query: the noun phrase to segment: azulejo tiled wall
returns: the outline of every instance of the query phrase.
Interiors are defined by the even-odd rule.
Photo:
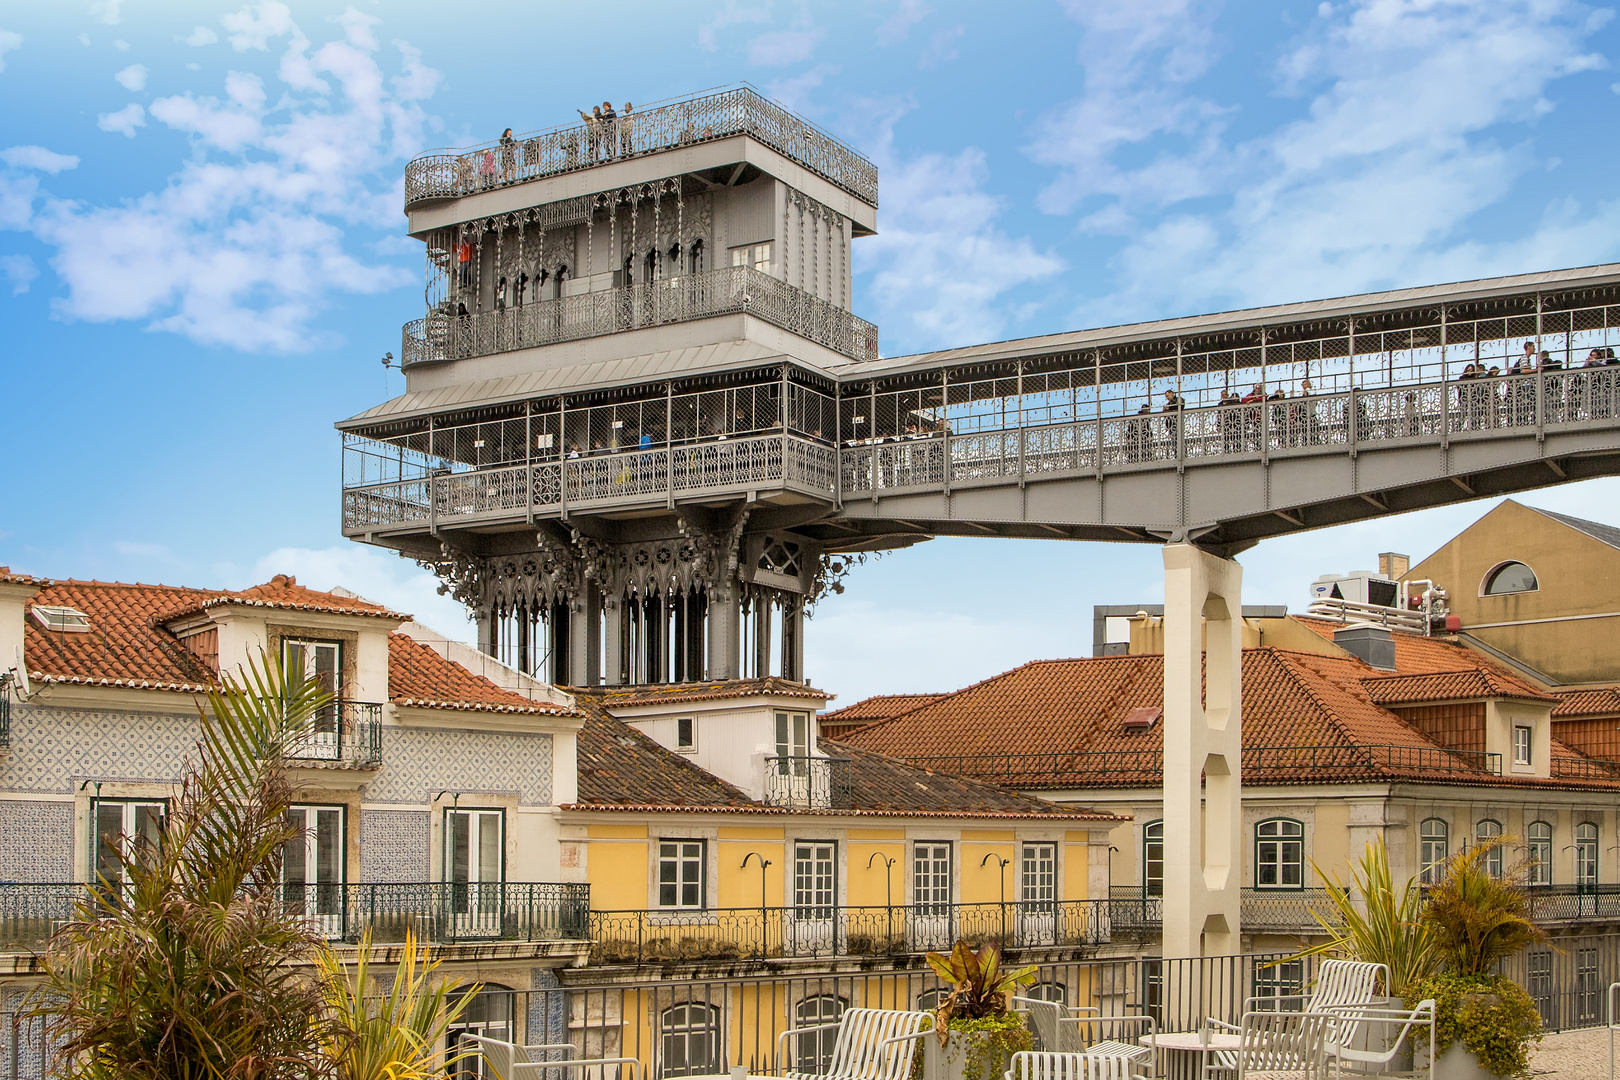
[[[192,751],[201,732],[197,713],[152,714],[55,708],[33,704],[13,706],[10,753],[0,757],[0,791],[73,793],[82,779],[171,782],[179,778],[186,755]]]
[[[552,743],[551,734],[384,727],[383,732],[383,765],[363,794],[367,803],[426,803],[440,790],[464,790],[516,794],[521,805],[549,806],[551,799]]]
[[[74,881],[72,844],[74,832],[74,806],[65,802],[28,802],[0,800],[0,882],[61,883]]]
[[[368,883],[397,882],[420,882],[429,880],[430,815],[422,811],[362,810],[360,817],[360,849],[361,881]]]

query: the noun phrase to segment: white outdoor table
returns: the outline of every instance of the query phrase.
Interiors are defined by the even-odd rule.
[[[1210,1052],[1218,1050],[1235,1051],[1241,1047],[1241,1037],[1236,1033],[1212,1031],[1207,1034],[1207,1042],[1202,1041],[1199,1031],[1163,1033],[1151,1036],[1143,1036],[1138,1040],[1141,1045],[1155,1047],[1159,1050],[1168,1052],[1165,1056],[1165,1076],[1171,1080],[1203,1080]]]

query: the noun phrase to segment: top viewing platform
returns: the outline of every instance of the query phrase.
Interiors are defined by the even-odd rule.
[[[407,163],[405,175],[405,209],[586,169],[616,161],[672,151],[733,136],[747,134],[876,209],[878,203],[876,166],[830,135],[761,96],[750,87],[744,86],[620,112],[613,117],[524,134],[472,148],[428,151]]]

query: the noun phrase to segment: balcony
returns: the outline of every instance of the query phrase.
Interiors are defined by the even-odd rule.
[[[1337,921],[1334,907],[1327,889],[1269,890],[1243,888],[1240,900],[1242,928],[1244,932],[1321,934],[1321,928],[1312,913],[1319,913],[1331,923]],[[1110,890],[1111,920],[1115,932],[1142,935],[1159,933],[1162,922],[1162,897],[1157,891],[1150,893],[1141,886],[1115,886]]]
[[[405,209],[429,200],[456,198],[517,183],[565,174],[618,160],[671,150],[737,135],[749,135],[876,208],[877,204],[877,167],[825,133],[747,88],[737,88],[633,112],[614,121],[604,130],[579,123],[519,136],[509,149],[493,143],[465,150],[431,152],[411,160],[405,171]]]
[[[9,750],[10,742],[11,698],[8,686],[0,685],[0,751]]]
[[[432,882],[310,885],[282,885],[283,900],[290,911],[303,913],[313,930],[330,941],[356,942],[369,927],[378,943],[401,943],[407,930],[414,930],[419,940],[432,944],[583,941],[590,927],[588,885],[567,883],[452,883]],[[29,884],[0,882],[0,950],[36,950],[43,947],[56,927],[77,917],[76,907],[91,896],[91,885],[73,883]]]
[[[1103,901],[1011,902],[1003,904],[953,904],[856,907],[783,907],[683,910],[591,911],[592,962],[605,964],[665,962],[687,960],[753,960],[828,957],[879,957],[948,950],[958,938],[977,944],[996,938],[1011,948],[1079,948],[1104,944],[1110,939],[1109,904]]]
[[[728,439],[460,472],[445,471],[435,475],[344,488],[343,520],[345,533],[355,535],[379,529],[418,525],[433,530],[446,523],[471,524],[481,521],[504,521],[601,505],[621,506],[638,502],[650,506],[665,505],[674,499],[749,492],[777,484],[831,502],[834,494],[836,452],[831,446],[800,437],[780,435]]]
[[[1620,922],[1620,884],[1589,884],[1585,885],[1563,885],[1533,886],[1527,889],[1532,898],[1535,922],[1543,925],[1561,923],[1592,921],[1607,921]]]
[[[844,758],[774,756],[766,758],[764,780],[764,801],[767,805],[804,810],[827,810],[852,807],[852,793],[849,760]]]
[[[425,318],[405,324],[402,334],[402,365],[406,368],[423,363],[464,359],[730,314],[749,314],[858,361],[878,357],[878,334],[876,326],[823,299],[751,267],[726,267],[649,283],[539,301],[521,306],[457,317],[448,311],[435,311]]]
[[[382,760],[381,729],[382,704],[340,700],[319,713],[308,730],[289,746],[287,757],[293,764],[343,768],[372,769],[380,767]]]

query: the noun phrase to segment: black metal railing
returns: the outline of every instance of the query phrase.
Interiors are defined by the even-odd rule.
[[[1620,762],[1603,759],[1589,758],[1572,758],[1554,757],[1550,763],[1550,774],[1552,778],[1583,780],[1605,780],[1612,781],[1620,778]]]
[[[764,802],[769,805],[801,809],[828,809],[847,808],[852,805],[852,790],[849,758],[797,756],[772,756],[766,758],[764,776]]]
[[[368,927],[378,943],[402,942],[408,929],[426,943],[584,941],[590,929],[589,886],[581,883],[469,883],[406,883],[282,884],[280,893],[288,911],[305,915],[313,929],[329,940],[356,942]],[[59,926],[78,917],[80,904],[90,898],[92,886],[78,883],[0,883],[0,950],[38,950]]]
[[[425,153],[406,164],[404,205],[408,208],[422,200],[459,197],[508,185],[571,172],[620,159],[671,150],[741,134],[754,137],[876,208],[878,195],[876,166],[826,133],[744,86],[632,112],[601,124],[575,124],[519,136],[505,146],[496,141],[476,148]]]
[[[1320,925],[1314,915],[1319,914],[1332,925],[1339,920],[1328,889],[1310,888],[1292,890],[1243,888],[1240,899],[1240,917],[1244,932],[1288,932],[1321,933]],[[1162,897],[1158,891],[1140,886],[1115,886],[1110,889],[1111,923],[1115,931],[1137,934],[1156,933],[1162,923]]]
[[[1551,923],[1602,920],[1620,921],[1620,884],[1595,884],[1580,884],[1530,886],[1525,890],[1531,895],[1535,920],[1539,923]]]
[[[324,708],[316,715],[307,731],[293,742],[288,751],[288,758],[296,762],[330,762],[359,767],[378,767],[382,761],[382,704],[339,700]]]
[[[1102,900],[875,906],[809,905],[793,907],[595,911],[591,913],[592,962],[607,964],[707,960],[888,956],[947,950],[960,938],[975,944],[997,939],[1009,948],[1084,947],[1102,944],[1110,940],[1109,903]]]
[[[11,700],[9,685],[0,684],[0,750],[8,750],[10,746]]]
[[[831,302],[752,267],[737,266],[669,277],[659,281],[554,298],[501,309],[461,315],[442,309],[403,325],[401,348],[403,366],[488,355],[728,314],[750,314],[856,360],[876,359],[878,352],[878,327]]]

